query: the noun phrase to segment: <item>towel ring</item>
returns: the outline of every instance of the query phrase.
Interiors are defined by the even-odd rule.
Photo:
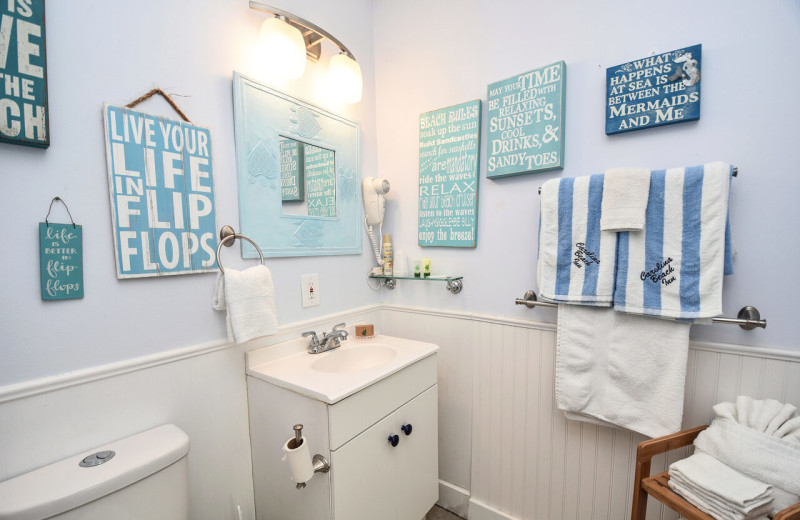
[[[234,243],[236,239],[242,239],[247,241],[254,246],[260,256],[261,265],[264,265],[264,259],[262,251],[256,243],[246,236],[235,232],[231,226],[225,224],[220,231],[220,242],[217,248],[216,255],[217,262],[220,272],[224,273],[224,269],[220,257],[221,248],[224,244],[227,247],[231,247]]]

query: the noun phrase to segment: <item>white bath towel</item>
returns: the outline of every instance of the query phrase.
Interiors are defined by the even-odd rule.
[[[741,395],[736,397],[735,402],[725,402],[719,403],[713,407],[715,417],[726,418],[760,432],[791,442],[800,444],[800,418],[797,414],[797,407],[788,403],[784,403],[771,399],[757,400],[747,396]]]
[[[716,417],[708,429],[700,433],[694,442],[695,446],[720,461],[749,476],[793,494],[800,495],[800,444],[795,442],[763,433],[738,423],[728,418]]]
[[[652,171],[644,231],[619,233],[614,307],[619,311],[673,318],[710,318],[722,314],[722,281],[726,266],[728,209],[729,188],[732,169],[730,165],[719,162],[701,166]]]
[[[229,268],[218,274],[213,301],[213,308],[217,310],[227,310],[226,325],[227,323],[228,340],[240,343],[259,337],[274,334],[277,330],[277,316],[273,281],[269,269],[262,265],[239,271]]]
[[[650,170],[645,168],[615,168],[607,170],[604,174],[601,225],[602,231],[639,231],[644,228],[645,220],[645,213],[649,196],[650,178]]]
[[[541,298],[553,301],[603,306],[610,306],[613,299],[616,234],[600,230],[601,207],[603,192],[603,175],[593,175],[584,177],[553,179],[543,183],[541,195],[541,210],[539,226],[539,255],[537,267],[537,279]]]
[[[761,517],[772,509],[771,486],[741,473],[705,453],[699,451],[687,458],[673,463],[669,468],[669,486],[702,510],[714,516],[742,520]]]
[[[555,392],[558,408],[567,412],[567,418],[626,428],[651,437],[666,435],[680,430],[682,418],[684,388],[689,341],[689,324],[643,316],[618,313],[611,309],[573,305],[559,305]]]

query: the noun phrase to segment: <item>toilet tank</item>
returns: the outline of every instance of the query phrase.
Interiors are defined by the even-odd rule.
[[[189,450],[189,437],[176,426],[170,423],[102,446],[0,483],[0,520],[38,520],[47,519],[70,520],[186,520],[188,516],[188,491],[187,454]]]

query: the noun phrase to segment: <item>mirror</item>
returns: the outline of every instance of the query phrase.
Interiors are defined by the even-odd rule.
[[[354,254],[361,253],[362,211],[360,200],[360,128],[358,124],[310,103],[298,99],[234,72],[234,116],[241,233],[255,242],[266,257]],[[246,241],[241,241],[242,258],[259,258],[256,249]]]
[[[279,142],[282,214],[287,215],[301,215],[321,217],[336,217],[335,155],[334,151],[280,135]]]

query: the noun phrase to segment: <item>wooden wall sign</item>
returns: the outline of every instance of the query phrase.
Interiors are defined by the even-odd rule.
[[[336,186],[335,153],[331,150],[308,144],[303,144],[306,201],[309,216],[336,217],[336,201],[335,194]]]
[[[476,231],[477,219],[479,151],[481,118],[481,100],[477,100],[421,114],[420,119],[419,150],[419,192],[418,245],[425,246],[475,247],[477,239]]]
[[[132,109],[105,104],[104,111],[108,175],[118,279],[208,272],[215,270],[217,240],[210,130],[194,124],[139,112]]]
[[[46,147],[50,146],[45,41],[45,13],[44,0],[10,0],[0,3],[0,141],[39,147]]]
[[[564,127],[566,64],[561,61],[488,85],[488,117],[487,178],[494,178],[559,169],[564,167]]]
[[[63,224],[40,222],[39,227],[40,249],[40,270],[41,296],[42,300],[58,300],[83,298],[84,294],[83,279],[82,245],[82,226],[73,224]]]
[[[702,45],[698,44],[693,46],[651,56],[606,69],[607,71],[606,134],[613,134],[695,120],[700,119]]]
[[[304,200],[304,188],[303,143],[289,138],[280,138],[279,143],[281,188],[281,197],[282,201],[300,201]]]

